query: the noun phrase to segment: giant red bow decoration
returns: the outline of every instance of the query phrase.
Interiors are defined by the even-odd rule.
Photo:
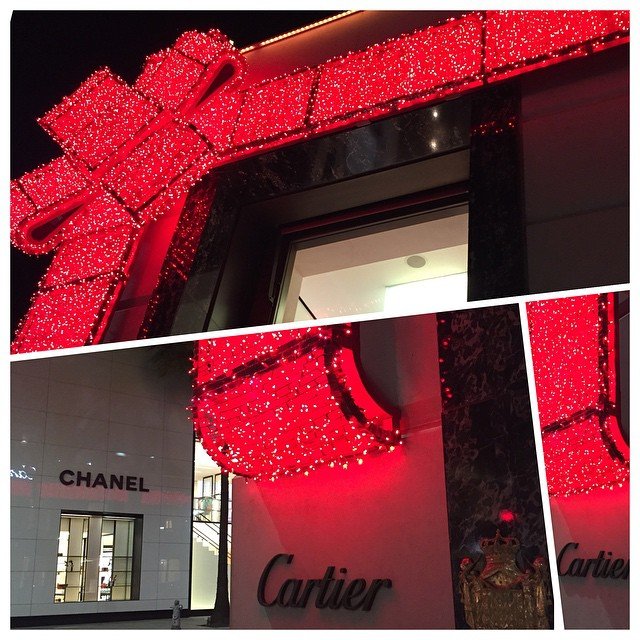
[[[35,253],[58,249],[19,328],[12,348],[15,353],[69,347],[100,341],[136,257],[143,224],[179,207],[189,188],[211,168],[244,155],[418,106],[523,72],[628,41],[629,11],[489,11],[475,12],[289,74],[238,89],[243,64],[241,56],[219,32],[183,34],[171,48],[150,57],[132,88],[105,69],[97,72],[39,121],[65,151],[63,156],[11,183],[11,240],[24,251]]]
[[[229,87],[237,84],[243,70],[243,58],[220,32],[214,30],[207,33],[187,32],[170,48],[148,57],[142,72],[132,88],[106,68],[96,72],[73,93],[39,120],[40,124],[66,151],[65,156],[13,182],[12,238],[16,245],[37,253],[46,252],[61,242],[87,233],[84,228],[78,229],[78,215],[83,216],[99,201],[111,200],[112,207],[99,206],[98,213],[109,211],[108,220],[100,220],[99,228],[133,222],[141,223],[158,216],[163,210],[171,192],[180,191],[193,182],[192,175],[203,173],[199,166],[209,151],[215,150],[216,138],[212,131],[202,124],[203,112],[211,118],[214,109],[233,97],[228,92]],[[179,140],[182,153],[175,153],[175,145]]]
[[[319,327],[216,339],[198,342],[194,371],[194,395],[192,408],[195,432],[207,452],[221,467],[236,474],[258,479],[274,479],[279,476],[305,473],[324,465],[345,467],[352,461],[361,463],[367,454],[394,449],[400,438],[396,416],[381,407],[368,392],[361,378],[349,325]]]
[[[187,32],[172,47],[149,57],[133,87],[128,85],[106,68],[98,71],[39,121],[67,153],[62,157],[11,183],[11,230],[13,243],[25,250],[39,254],[61,245],[41,285],[41,289],[15,338],[14,351],[84,345],[89,335],[96,341],[104,328],[108,307],[114,303],[135,253],[142,225],[167,212],[208,169],[219,148],[219,132],[208,125],[218,111],[234,106],[238,94],[228,90],[237,84],[243,70],[243,59],[224,36],[216,30],[207,33]]]

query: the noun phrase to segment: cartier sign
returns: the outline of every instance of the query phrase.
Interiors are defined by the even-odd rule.
[[[629,575],[629,559],[613,558],[613,552],[600,550],[595,558],[581,558],[578,549],[580,544],[576,542],[569,542],[563,546],[557,558],[558,572],[559,576],[571,576],[584,578],[590,576],[595,578],[628,579]]]
[[[257,598],[260,605],[267,607],[278,606],[286,608],[304,608],[311,600],[317,609],[341,609],[370,611],[381,588],[389,590],[392,586],[392,579],[372,579],[369,584],[363,577],[348,581],[346,575],[348,570],[342,566],[336,575],[336,566],[328,566],[322,578],[312,579],[288,578],[279,587],[271,585],[269,579],[274,566],[281,561],[290,566],[295,555],[282,553],[274,556],[266,565],[259,580]]]

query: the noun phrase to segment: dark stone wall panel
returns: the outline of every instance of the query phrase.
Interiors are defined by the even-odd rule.
[[[520,95],[518,82],[510,82],[488,88],[476,94],[471,109],[470,159],[469,240],[469,256],[468,261],[469,277],[468,300],[477,300],[527,294],[526,237],[522,185],[522,157],[520,135]]]
[[[512,305],[438,314],[438,334],[443,406],[442,421],[453,585],[457,586],[461,558],[480,556],[480,538],[493,536],[498,528],[505,534],[515,535],[521,542],[524,557],[530,561],[539,554],[549,563],[533,431],[518,307]],[[467,628],[461,603],[456,593],[455,610],[457,628]],[[502,511],[512,512],[514,520],[509,522],[501,518]]]

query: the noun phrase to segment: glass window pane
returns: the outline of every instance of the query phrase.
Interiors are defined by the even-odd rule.
[[[325,318],[376,312],[428,312],[440,309],[442,304],[440,290],[444,288],[449,298],[446,305],[464,304],[467,296],[467,276],[468,214],[466,206],[461,205],[415,216],[409,219],[390,222],[310,241],[304,241],[295,246],[292,270],[285,288],[286,294],[280,304],[278,316],[284,322],[314,318]],[[409,308],[399,306],[407,302],[396,302],[394,307],[393,295],[398,296],[410,282],[415,287],[422,282],[420,295],[408,294]],[[452,277],[458,287],[451,287]]]
[[[194,463],[193,509],[192,532],[193,536],[191,586],[191,610],[213,609],[216,592],[216,576],[218,572],[218,555],[220,528],[221,484],[220,469],[203,449],[201,443],[197,442]],[[231,481],[229,487],[229,521],[231,516]],[[229,558],[231,552],[230,531],[228,536]]]
[[[136,518],[125,518],[99,514],[61,514],[58,544],[54,596],[54,603],[120,599],[130,599],[133,567],[133,546]],[[114,550],[117,554],[114,558]]]
[[[132,535],[133,525],[133,521],[119,520],[114,524],[116,525],[115,532],[116,530],[114,553],[117,556],[127,556],[132,554],[133,539]]]

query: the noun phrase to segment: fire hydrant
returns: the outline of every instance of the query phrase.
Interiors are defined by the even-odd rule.
[[[171,628],[172,630],[177,629],[181,629],[181,613],[182,605],[180,605],[179,600],[175,600],[172,609],[172,619]]]

